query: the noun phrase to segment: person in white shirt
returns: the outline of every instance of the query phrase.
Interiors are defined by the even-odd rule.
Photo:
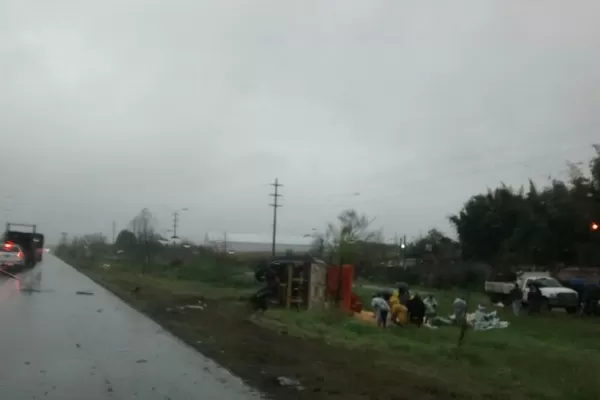
[[[467,305],[466,301],[462,298],[461,297],[457,297],[453,303],[454,317],[455,322],[458,323],[462,323],[464,320],[466,316],[467,310]]]
[[[433,294],[428,294],[423,301],[425,306],[425,322],[427,323],[431,323],[433,319],[437,316],[437,308],[438,304]]]
[[[371,307],[376,316],[378,326],[381,327],[386,328],[387,324],[387,320],[390,309],[389,304],[383,298],[378,295],[373,295],[371,303]]]

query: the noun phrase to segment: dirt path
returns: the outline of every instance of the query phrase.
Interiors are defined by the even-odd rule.
[[[426,382],[410,382],[410,392],[403,390],[402,379],[404,375],[400,365],[396,367],[389,362],[396,358],[391,356],[385,359],[365,351],[353,351],[328,345],[318,340],[309,340],[288,335],[284,326],[275,326],[267,320],[249,318],[247,305],[239,301],[206,299],[201,294],[180,296],[155,287],[142,287],[134,294],[132,282],[114,281],[92,273],[91,277],[140,310],[152,316],[155,320],[201,352],[242,378],[252,386],[278,399],[293,399],[396,400],[405,399],[409,400],[451,398],[452,394],[432,393]],[[204,309],[177,309],[185,304],[198,304],[198,301],[206,305]],[[302,387],[281,385],[280,377],[298,381]]]

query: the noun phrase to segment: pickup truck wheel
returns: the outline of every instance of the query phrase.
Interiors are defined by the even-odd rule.
[[[568,314],[573,314],[577,313],[578,309],[577,307],[566,307],[565,309]]]

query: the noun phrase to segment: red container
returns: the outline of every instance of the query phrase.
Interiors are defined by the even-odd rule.
[[[329,295],[335,299],[337,298],[339,289],[340,297],[340,306],[343,311],[348,312],[357,312],[356,309],[362,309],[358,297],[352,293],[353,283],[353,265],[346,265],[341,268],[338,266],[333,266],[329,267],[327,277],[327,290]],[[341,280],[340,277],[340,268],[341,270]]]

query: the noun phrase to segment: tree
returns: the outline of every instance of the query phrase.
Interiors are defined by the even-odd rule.
[[[130,230],[135,236],[140,249],[137,253],[142,256],[146,264],[150,263],[160,248],[161,246],[159,241],[160,236],[156,231],[157,222],[147,208],[143,208],[130,222]]]
[[[437,229],[430,229],[426,235],[418,238],[407,245],[405,252],[407,257],[422,258],[427,254],[435,255],[439,260],[452,260],[460,258],[460,244],[447,236]]]
[[[317,255],[322,258],[324,256],[325,252],[325,236],[321,234],[318,234],[313,237],[313,240],[311,244],[311,252],[316,255]]]
[[[569,181],[552,180],[551,185],[540,189],[530,180],[527,192],[522,188],[515,190],[505,185],[470,198],[459,213],[449,218],[457,231],[462,249],[463,258],[487,262],[500,269],[521,263],[552,267],[559,264],[600,265],[600,236],[590,231],[590,223],[600,218],[600,146],[594,146],[595,155],[589,164],[589,173],[584,173],[577,163],[568,163]]]
[[[325,249],[329,252],[331,261],[338,260],[345,263],[352,263],[358,261],[359,257],[358,251],[360,243],[373,242],[381,239],[381,232],[373,231],[369,231],[369,227],[374,219],[370,219],[364,214],[360,214],[356,211],[352,209],[348,209],[339,214],[336,223],[329,223],[325,234],[322,238]]]
[[[132,250],[137,246],[138,242],[136,235],[132,231],[127,229],[122,229],[119,233],[116,238],[115,245],[116,249],[125,251]]]

